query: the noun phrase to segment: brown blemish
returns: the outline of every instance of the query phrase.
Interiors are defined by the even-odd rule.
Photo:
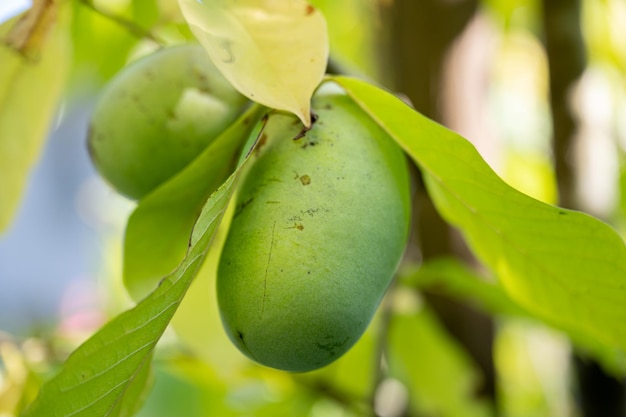
[[[305,12],[305,16],[309,16],[315,12],[315,8],[311,5],[307,5]]]
[[[322,207],[323,208],[310,208],[306,210],[301,210],[300,213],[302,215],[307,215],[311,217],[313,217],[321,210],[322,213],[327,213],[330,211],[326,208]]]
[[[299,221],[302,219],[293,217],[288,220],[294,221],[293,222],[293,226],[285,227],[285,229],[293,229],[304,230],[304,225]]]
[[[304,230],[304,226],[300,223],[294,223],[294,225],[290,227],[285,228],[288,229],[296,229],[301,231]]]
[[[311,179],[309,175],[303,175],[299,178],[302,184],[303,185],[305,186],[310,184],[311,183]]]

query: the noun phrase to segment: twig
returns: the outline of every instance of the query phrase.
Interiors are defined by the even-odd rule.
[[[135,36],[139,38],[146,38],[163,47],[166,44],[162,40],[155,36],[152,32],[141,27],[134,22],[123,17],[99,8],[93,4],[92,0],[79,0],[79,2],[96,13],[108,19],[122,27]]]

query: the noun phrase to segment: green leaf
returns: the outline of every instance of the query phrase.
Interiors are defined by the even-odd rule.
[[[0,232],[7,228],[18,206],[30,173],[39,156],[61,96],[71,60],[67,23],[64,11],[60,10],[60,16],[47,38],[43,40],[37,59],[30,61],[4,45],[0,43]],[[13,27],[14,19],[0,25],[0,39]]]
[[[495,174],[467,140],[421,115],[393,95],[365,82],[344,77],[332,78],[345,88],[350,96],[406,151],[422,170],[429,192],[442,216],[452,224],[460,228],[473,251],[497,276],[507,293],[518,303],[536,316],[573,334],[580,340],[590,341],[625,350],[626,346],[626,281],[626,246],[623,239],[606,224],[588,215],[549,205],[531,198],[510,187]]]
[[[158,22],[160,17],[160,13],[159,0],[132,0],[131,6],[133,17],[133,21],[142,27],[143,29],[148,30]]]
[[[465,352],[446,333],[428,310],[423,309],[414,314],[394,314],[390,323],[388,341],[388,360],[390,368],[390,374],[406,384],[412,402],[411,407],[420,415],[434,415],[444,417],[480,417],[493,415],[490,405],[477,399],[475,395],[480,379],[477,369]]]
[[[98,13],[81,1],[71,1],[73,17],[71,26],[72,42],[74,57],[74,65],[70,88],[74,94],[84,94],[86,90],[94,88],[90,83],[99,85],[114,75],[127,63],[131,49],[139,43],[139,38],[124,27],[116,22]]]
[[[414,272],[404,275],[402,281],[406,284],[422,289],[427,289],[432,292],[443,294],[464,300],[492,314],[502,314],[514,316],[526,317],[530,314],[515,303],[498,283],[488,281],[455,258],[439,258],[425,262]]]
[[[134,300],[139,300],[154,289],[161,278],[175,269],[185,256],[188,247],[190,234],[199,213],[208,196],[220,185],[229,174],[236,162],[234,159],[265,110],[262,106],[254,105],[247,111],[213,142],[193,161],[178,174],[144,198],[129,218],[126,231],[124,247],[124,284]],[[233,161],[229,165],[224,161]]]
[[[405,274],[402,281],[407,285],[411,285],[421,289],[426,288],[431,292],[442,293],[465,301],[491,314],[522,318],[541,321],[542,317],[525,309],[514,301],[497,282],[489,282],[456,259],[450,258],[440,258],[424,263],[417,271]],[[626,374],[626,352],[606,344],[599,343],[594,339],[588,339],[574,330],[569,333],[573,343],[588,355],[593,357],[603,365],[605,370],[618,377]],[[545,324],[560,327],[556,324],[544,319]]]
[[[150,359],[155,346],[174,314],[206,255],[211,242],[234,190],[238,178],[256,140],[245,149],[237,169],[206,202],[194,227],[187,256],[175,271],[164,279],[159,287],[130,310],[123,313],[108,323],[70,355],[57,375],[45,384],[36,400],[26,412],[25,417],[69,417],[120,416],[112,413],[119,410],[117,403],[125,401],[124,409],[139,398],[127,397],[133,390],[136,396],[143,393],[137,382],[145,378],[145,366]]]
[[[141,408],[146,400],[151,390],[154,383],[154,376],[151,363],[153,355],[150,355],[144,362],[133,378],[129,383],[127,388],[115,407],[109,414],[110,416],[127,417],[131,417],[137,413]]]
[[[306,126],[310,126],[310,102],[312,94],[323,78],[328,58],[328,37],[325,19],[319,11],[304,0],[279,0],[269,1],[247,0],[179,0],[180,7],[192,31],[223,75],[245,96],[269,107],[294,113]]]

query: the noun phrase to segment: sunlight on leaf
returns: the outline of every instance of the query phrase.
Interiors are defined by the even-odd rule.
[[[256,141],[245,148],[238,169],[211,196],[203,207],[193,232],[195,236],[186,257],[178,268],[163,280],[157,289],[131,309],[114,318],[70,355],[57,375],[45,384],[36,400],[23,417],[84,417],[101,416],[120,417],[132,409],[131,404],[143,397],[142,380],[147,381],[145,368],[158,341],[168,325],[202,263],[233,192],[242,167]],[[116,405],[121,401],[125,402],[123,410]],[[138,398],[129,398],[133,392]]]
[[[179,0],[180,7],[192,31],[207,51],[213,62],[228,80],[244,95],[268,107],[295,113],[306,126],[310,126],[310,102],[312,94],[321,81],[325,72],[328,56],[328,37],[325,19],[321,12],[303,0],[201,0]]]
[[[138,300],[142,298],[156,287],[160,279],[175,269],[183,259],[188,247],[190,235],[199,211],[208,197],[224,180],[229,174],[236,162],[235,158],[265,109],[255,104],[246,112],[184,169],[170,180],[142,199],[129,219],[125,235],[124,250],[124,283],[133,299]],[[232,161],[232,164],[224,164],[224,161]]]
[[[44,41],[38,38],[38,59],[34,60],[27,59],[5,45],[0,45],[0,232],[7,228],[17,208],[27,182],[31,170],[39,155],[57,108],[69,68],[71,59],[65,15],[61,19]],[[6,34],[15,21],[11,20],[0,25],[0,38]]]
[[[577,336],[579,340],[592,341],[622,350],[626,349],[626,310],[623,305],[626,298],[626,246],[622,238],[606,224],[586,214],[563,209],[534,200],[509,186],[493,172],[467,140],[421,115],[391,94],[364,82],[344,77],[335,77],[335,81],[342,85],[353,99],[406,151],[422,170],[429,192],[442,216],[461,230],[473,251],[496,275],[511,298],[536,316]]]

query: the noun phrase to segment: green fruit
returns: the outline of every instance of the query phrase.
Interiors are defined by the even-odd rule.
[[[217,296],[223,324],[230,338],[243,353],[262,365],[290,371],[308,371],[327,365],[347,351],[364,332],[392,279],[406,244],[410,210],[407,166],[404,155],[385,133],[344,94],[335,91],[316,94],[312,104],[317,120],[303,137],[298,138],[301,128],[296,118],[283,113],[270,116],[256,159],[239,188],[236,209],[220,261],[217,283]]]
[[[167,48],[138,60],[121,71],[109,84],[101,96],[93,113],[88,144],[92,160],[103,177],[120,192],[132,198],[139,199],[173,176],[188,164],[227,127],[239,116],[244,109],[247,100],[235,90],[214,66],[201,46],[189,44]]]

